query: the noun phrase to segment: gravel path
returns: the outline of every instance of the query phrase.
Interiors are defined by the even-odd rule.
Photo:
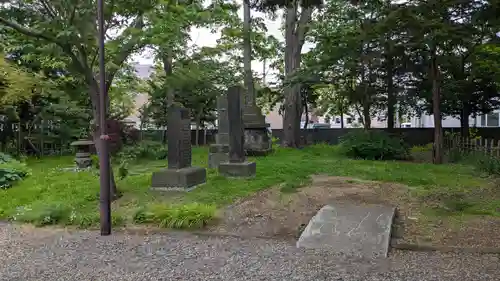
[[[43,229],[6,225],[0,225],[0,280],[19,281],[43,280],[52,281],[61,280],[70,281],[83,280],[87,281],[128,280],[138,281],[147,280],[181,280],[185,281],[198,280],[267,280],[340,281],[357,280],[411,280],[420,281],[443,280],[464,281],[499,280],[500,270],[499,255],[468,255],[404,252],[393,252],[388,259],[380,261],[371,261],[344,257],[325,252],[301,250],[286,242],[257,239],[247,239],[212,237],[201,237],[183,234],[141,236],[120,234],[116,233],[108,237],[100,237],[97,232],[83,232],[68,233],[62,230]]]

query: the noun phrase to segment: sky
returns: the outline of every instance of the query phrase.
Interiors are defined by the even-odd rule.
[[[193,28],[190,33],[191,37],[191,45],[206,46],[214,47],[216,44],[216,40],[220,38],[220,34],[212,34],[209,29],[203,28]],[[268,17],[266,17],[263,13],[252,11],[252,17],[257,17],[259,16],[265,19],[264,21],[266,24],[268,30],[268,34],[274,36],[280,40],[284,42],[284,38],[282,32],[280,31],[281,21],[280,17],[273,21]],[[132,57],[132,61],[137,62],[141,64],[153,64],[153,58],[147,50],[139,54]],[[263,72],[263,63],[260,61],[252,61],[252,69],[256,72],[260,74]],[[241,6],[238,12],[239,17],[243,19],[243,10],[242,6]],[[311,47],[306,43],[303,48],[303,52],[308,50]],[[235,0],[238,4],[242,5],[242,4],[242,0]],[[272,71],[267,74],[272,76]],[[266,68],[269,66],[267,64]]]

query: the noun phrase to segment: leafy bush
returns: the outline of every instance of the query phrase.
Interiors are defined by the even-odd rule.
[[[129,146],[125,147],[118,155],[119,158],[126,161],[138,160],[142,159],[159,160],[166,159],[168,154],[167,146],[159,142],[145,141],[138,144],[139,145]]]
[[[467,163],[471,164],[481,171],[487,173],[491,175],[500,175],[500,159],[487,155],[480,153],[470,153],[470,154],[465,157],[464,157],[463,161]]]
[[[63,204],[59,203],[51,203],[47,205],[43,204],[37,204],[34,206],[25,206],[17,208],[16,214],[11,217],[15,221],[23,222],[27,223],[31,223],[37,226],[54,225],[62,222],[66,220],[71,210]]]
[[[411,152],[414,153],[425,152],[432,151],[433,149],[433,143],[428,143],[428,144],[421,146],[414,146],[411,148]]]
[[[135,214],[133,219],[135,223],[150,223],[157,224],[161,227],[174,228],[180,229],[185,228],[200,228],[205,226],[215,217],[216,211],[216,207],[213,205],[209,205],[194,203],[181,205],[162,205],[160,204],[151,206],[147,208],[140,208]]]
[[[406,159],[410,156],[410,152],[409,148],[402,139],[393,137],[382,131],[371,131],[361,130],[359,131],[351,132],[342,137],[340,141],[341,152],[348,157],[375,160],[401,160]]]
[[[19,181],[26,177],[30,174],[30,170],[25,163],[23,163],[13,158],[9,155],[0,152],[0,188],[5,189],[9,188],[17,181]]]

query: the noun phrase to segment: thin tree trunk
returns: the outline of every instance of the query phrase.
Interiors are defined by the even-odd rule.
[[[368,130],[369,129],[371,128],[370,108],[370,107],[368,103],[365,103],[363,107],[363,123],[364,129]]]
[[[389,52],[389,54],[387,54],[387,69],[386,73],[387,77],[386,76],[388,104],[387,105],[387,128],[390,130],[394,128],[395,122],[395,113],[396,97],[394,92],[393,69],[393,61],[392,57]]]
[[[244,78],[244,84],[247,92],[245,96],[244,104],[247,106],[251,106],[253,104],[255,96],[254,97],[255,92],[254,88],[253,77],[251,66],[252,55],[251,36],[251,13],[249,0],[243,0],[243,18],[244,16],[243,25],[243,56]]]
[[[469,120],[470,112],[467,107],[464,106],[462,109],[460,118],[461,130],[461,137],[464,138],[468,138],[469,134]]]
[[[168,78],[172,75],[173,69],[173,57],[172,50],[161,51],[161,57],[166,78]],[[174,94],[173,90],[169,87],[167,87],[167,91],[165,95],[165,113],[168,117],[168,114],[169,110],[173,103],[174,99]],[[168,140],[167,137],[168,124],[164,124],[164,126],[167,125],[167,126],[166,130],[163,130],[162,141],[163,144],[166,144]]]
[[[437,63],[436,52],[435,46],[431,51],[431,68],[432,90],[433,109],[434,125],[434,143],[433,164],[443,164],[443,142],[442,125],[440,105],[441,98],[440,94],[439,75],[439,71]]]
[[[343,130],[344,126],[344,114],[343,109],[342,107],[340,114],[341,127]]]

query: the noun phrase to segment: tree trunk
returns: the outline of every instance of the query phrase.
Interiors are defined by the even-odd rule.
[[[343,129],[344,127],[344,116],[343,107],[340,113],[341,128]]]
[[[368,103],[365,103],[363,106],[363,123],[364,129],[368,130],[369,129],[371,128],[371,122],[370,111],[370,107]]]
[[[245,96],[248,100],[244,100],[244,104],[248,106],[254,102],[255,94],[254,88],[253,77],[251,66],[252,57],[251,34],[251,13],[249,0],[243,0],[243,18],[244,16],[243,25],[243,56],[244,78],[244,85],[247,92]]]
[[[439,75],[439,71],[437,63],[436,52],[435,46],[431,51],[431,65],[432,93],[433,108],[434,124],[434,143],[433,164],[443,164],[443,142],[442,123],[440,105],[441,98],[440,94]]]
[[[393,73],[393,63],[392,58],[389,54],[387,57],[387,74],[386,72],[387,78],[386,76],[387,82],[386,80],[387,86],[387,95],[388,99],[387,112],[387,127],[389,130],[394,129],[395,121],[395,113],[396,97],[394,92]]]
[[[305,129],[309,128],[308,127],[309,119],[309,110],[307,102],[307,96],[305,95],[301,95],[302,100],[302,104],[304,115],[305,113],[305,123],[303,127]]]
[[[168,79],[172,74],[173,70],[173,57],[172,50],[165,50],[161,52],[161,57],[166,78]],[[169,110],[173,103],[174,99],[174,94],[173,90],[169,87],[167,87],[167,91],[165,94],[165,113],[168,115]],[[167,125],[167,128],[163,130],[162,141],[163,144],[167,144],[168,141],[167,136],[168,124],[164,124],[164,126]]]
[[[307,30],[307,24],[311,21],[312,8],[303,9],[300,16],[297,16],[299,1],[293,1],[286,7],[285,22],[285,80],[290,78],[300,66],[301,56],[301,50],[305,40],[305,34]],[[300,91],[301,87],[298,83],[293,85],[287,84],[284,89],[284,107],[285,111],[283,121],[283,136],[282,145],[286,147],[298,147],[300,143],[300,123],[302,110],[301,109],[301,98]]]
[[[460,130],[462,139],[463,138],[468,138],[469,134],[469,120],[470,112],[466,106],[463,106],[461,113],[460,120],[461,129]]]
[[[198,113],[196,114],[196,118],[195,123],[196,121],[196,127],[195,134],[196,134],[195,138],[196,146],[198,146],[200,145],[199,138],[200,125],[201,121],[200,122],[201,116],[201,112],[203,112],[202,110]]]

